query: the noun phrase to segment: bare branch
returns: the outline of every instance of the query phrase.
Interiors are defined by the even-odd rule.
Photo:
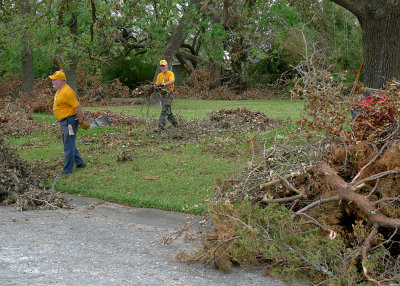
[[[312,217],[304,213],[295,213],[292,215],[297,216],[304,216],[311,220],[313,224],[317,225],[318,226],[322,229],[329,232],[332,232],[332,230],[325,226],[321,224],[316,220]]]
[[[383,177],[389,175],[393,174],[397,174],[400,173],[400,170],[389,170],[391,171],[380,172],[382,173],[375,174],[360,181],[353,185],[351,184],[349,184],[356,188],[357,187],[364,184],[365,183],[369,181],[375,180]]]
[[[376,280],[368,274],[368,270],[366,266],[367,260],[367,253],[369,248],[370,248],[373,237],[377,234],[378,228],[377,226],[374,226],[371,232],[365,240],[364,244],[362,248],[362,263],[364,275],[367,279],[377,285],[381,285],[381,283],[380,282]]]
[[[321,197],[321,200],[315,201],[312,203],[308,205],[302,209],[296,212],[298,214],[304,213],[305,212],[321,204],[322,204],[335,201],[339,201],[340,199],[340,197],[338,196],[334,196],[326,199],[322,199]]]
[[[376,209],[375,203],[370,201],[363,196],[353,191],[353,186],[347,183],[341,178],[337,175],[335,171],[324,162],[319,162],[316,167],[316,170],[324,175],[325,175],[328,184],[332,186],[337,192],[340,198],[348,202],[354,203],[368,218],[370,222],[378,225],[396,229],[396,228],[400,228],[400,219],[394,219],[378,213],[378,209]]]
[[[354,185],[354,184],[360,176],[363,171],[368,167],[374,163],[382,154],[383,152],[386,148],[391,142],[391,140],[387,140],[380,150],[379,151],[373,158],[373,159],[364,166],[362,167],[358,173],[353,179],[350,184],[350,185]],[[399,128],[399,124],[397,124],[395,131],[389,135],[388,139],[391,138],[398,132]]]
[[[261,200],[264,202],[269,203],[281,203],[294,201],[299,199],[303,197],[303,195],[301,194],[298,195],[290,197],[286,197],[275,199],[269,199],[265,197]]]

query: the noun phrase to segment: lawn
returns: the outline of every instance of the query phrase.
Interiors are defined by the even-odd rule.
[[[255,138],[260,141],[268,140],[277,132],[287,132],[292,124],[286,124],[263,133],[247,132],[242,133],[210,134],[199,140],[186,141],[170,140],[165,135],[155,134],[143,125],[133,130],[127,126],[96,128],[79,131],[77,141],[78,147],[88,167],[82,169],[75,169],[73,174],[61,179],[54,187],[58,191],[72,193],[99,198],[132,206],[201,213],[206,209],[206,200],[213,195],[213,188],[217,179],[223,179],[240,172],[254,156],[249,138]],[[186,119],[204,119],[214,110],[244,107],[253,111],[261,111],[273,119],[298,119],[302,105],[302,101],[276,100],[210,101],[187,99],[178,99],[174,101],[173,111]],[[8,141],[18,148],[21,157],[31,161],[36,161],[51,167],[52,173],[47,180],[48,185],[54,184],[54,175],[63,168],[63,149],[58,128],[56,132],[41,130],[32,135],[15,138],[9,136]],[[113,112],[122,113],[153,120],[157,118],[161,107],[121,106],[83,108],[92,111],[108,109]],[[33,115],[36,121],[56,123],[53,114],[38,113]]]
[[[203,119],[211,112],[215,110],[226,109],[235,109],[240,107],[244,107],[252,111],[259,111],[264,113],[269,117],[273,119],[285,119],[290,118],[293,120],[298,120],[303,107],[303,100],[234,100],[230,101],[224,100],[210,100],[188,99],[174,99],[173,112],[187,119]],[[107,109],[117,112],[145,118],[154,116],[158,117],[160,113],[160,106],[133,106],[111,107],[92,107],[86,108],[86,110],[95,111]]]

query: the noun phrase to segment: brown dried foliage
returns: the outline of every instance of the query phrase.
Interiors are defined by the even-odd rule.
[[[48,112],[52,111],[53,104],[53,100],[55,93],[54,89],[49,78],[39,79],[35,81],[33,92],[29,94],[23,93],[19,91],[21,86],[21,79],[16,77],[9,77],[7,78],[0,78],[0,107],[10,110],[18,110],[22,109],[28,112]],[[123,85],[118,79],[106,83],[102,83],[97,76],[92,76],[83,71],[78,71],[77,80],[77,97],[81,104],[85,106],[89,106],[105,104],[109,103],[111,98],[126,98],[131,97],[130,91],[128,87]]]
[[[353,249],[353,255],[343,259],[345,265],[360,263],[364,266],[359,271],[366,281],[379,285],[390,282],[400,283],[400,276],[397,268],[400,264],[400,236],[398,232],[400,225],[400,155],[400,138],[398,121],[400,110],[398,98],[400,84],[395,81],[388,83],[386,90],[378,94],[378,100],[358,111],[364,115],[357,118],[350,118],[350,112],[360,100],[360,94],[352,98],[343,98],[341,83],[328,73],[322,72],[314,78],[307,78],[307,86],[297,86],[293,94],[306,100],[305,115],[299,123],[302,129],[293,132],[286,138],[279,140],[275,138],[271,147],[260,148],[261,144],[256,141],[251,142],[258,157],[258,163],[253,162],[244,172],[219,183],[215,188],[216,192],[215,201],[227,201],[231,204],[247,199],[258,205],[280,204],[291,210],[294,218],[300,221],[304,229],[317,226],[322,236],[335,234]],[[293,146],[293,142],[300,140],[303,131],[307,139],[313,139],[313,143],[305,142],[301,145]],[[218,239],[222,248],[226,243],[223,239],[214,238],[213,246]],[[216,225],[214,229],[223,231],[223,227]],[[320,136],[322,130],[326,136]],[[208,238],[213,239],[211,232]],[[372,120],[366,121],[370,115]],[[359,280],[350,285],[356,285]]]
[[[32,116],[23,111],[16,111],[12,113],[4,111],[0,111],[0,135],[4,136],[5,135],[22,136],[31,134],[35,132],[39,129],[51,129],[55,128],[53,124],[41,123],[34,121]]]
[[[12,149],[5,143],[3,139],[0,139],[0,179],[1,183],[0,192],[0,202],[7,204],[15,203],[16,208],[19,210],[42,209],[53,209],[65,207],[69,206],[60,195],[59,193],[52,190],[47,190],[43,184],[44,175],[47,173],[45,168],[37,166],[20,159]]]
[[[243,93],[238,92],[237,89],[242,89],[237,86],[233,86],[230,84],[224,84],[216,88],[213,87],[213,83],[215,79],[213,79],[209,70],[200,68],[192,71],[184,86],[177,86],[174,95],[177,98],[197,98],[207,100],[227,100],[250,99],[271,99],[288,98],[282,92],[258,87],[246,89]]]
[[[79,99],[81,104],[85,106],[96,105],[108,104],[111,98],[126,98],[131,97],[131,94],[129,88],[121,83],[118,78],[112,81],[104,83],[100,81],[98,76],[94,76],[87,73],[83,71],[79,71],[77,77],[77,83],[78,93]]]
[[[140,118],[119,113],[115,113],[108,110],[103,110],[94,112],[89,111],[85,111],[84,114],[84,120],[88,122],[93,122],[96,120],[94,119],[103,118],[107,118],[110,122],[110,124],[115,126],[126,125],[137,127],[138,125],[146,123],[146,120]]]

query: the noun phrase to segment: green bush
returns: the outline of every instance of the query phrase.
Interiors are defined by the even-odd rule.
[[[275,50],[271,50],[267,52],[267,57],[257,62],[248,64],[245,70],[246,78],[247,83],[251,86],[254,86],[259,84],[263,85],[272,84],[276,82],[280,78],[283,73],[288,73],[289,78],[293,73],[293,68],[290,66],[296,64],[295,59],[288,53],[284,50],[279,51]]]
[[[147,63],[141,55],[136,57],[129,57],[119,58],[112,63],[102,74],[102,81],[110,81],[119,78],[119,80],[130,88],[134,88],[144,82],[148,81],[152,81],[157,66],[153,63]]]

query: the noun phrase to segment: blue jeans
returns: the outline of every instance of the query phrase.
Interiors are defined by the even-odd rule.
[[[77,166],[78,165],[83,165],[84,163],[76,146],[76,139],[78,127],[78,122],[77,115],[73,115],[66,118],[60,121],[60,125],[62,130],[62,136],[64,148],[65,158],[65,165],[62,172],[65,173],[72,173],[75,162]],[[74,135],[69,135],[68,126],[70,123],[74,132]]]

